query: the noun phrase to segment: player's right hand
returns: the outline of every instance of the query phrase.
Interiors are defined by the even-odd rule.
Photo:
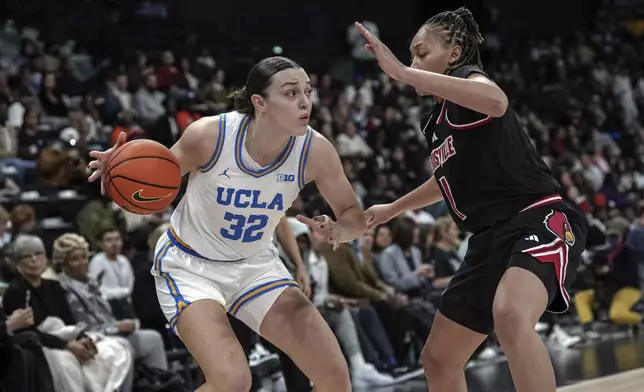
[[[96,160],[89,162],[88,167],[90,170],[94,170],[88,179],[88,182],[92,182],[96,180],[100,177],[101,179],[101,193],[105,194],[104,174],[106,169],[107,163],[113,154],[119,147],[125,143],[126,139],[126,132],[121,132],[119,136],[115,145],[109,149],[105,151],[91,151],[88,155]]]
[[[392,203],[386,204],[375,205],[366,210],[365,213],[366,223],[369,229],[373,227],[387,222],[396,216]]]

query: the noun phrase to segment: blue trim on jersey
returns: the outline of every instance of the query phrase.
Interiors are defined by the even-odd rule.
[[[262,295],[279,288],[286,287],[299,287],[298,283],[292,279],[288,278],[278,279],[279,280],[270,281],[254,287],[246,291],[240,295],[238,297],[229,308],[228,311],[232,316],[236,316],[242,307],[251,301]]]
[[[295,143],[296,137],[291,136],[285,148],[275,161],[270,165],[261,169],[256,170],[246,167],[242,158],[244,141],[246,133],[251,117],[247,115],[241,122],[236,138],[235,149],[235,160],[239,169],[243,172],[256,178],[264,176],[275,171],[285,163],[290,155]]]
[[[238,262],[244,259],[232,260],[216,260],[205,257],[201,255],[184,242],[174,231],[171,227],[166,232],[171,242],[178,248],[185,253],[189,255],[203,259],[208,261],[219,262]]]
[[[205,173],[211,170],[216,164],[222,152],[225,139],[226,129],[226,114],[219,115],[219,131],[217,140],[214,151],[211,157],[207,163],[199,168],[201,173]]]
[[[306,184],[305,181],[305,170],[311,143],[313,136],[313,131],[311,127],[307,127],[307,131],[303,145],[301,150],[298,168],[298,185],[301,190]]]
[[[163,259],[174,244],[170,241],[167,241],[161,248],[157,254],[155,255],[153,267],[160,276],[164,278],[170,294],[174,298],[176,308],[174,316],[169,320],[169,324],[173,332],[176,333],[176,326],[179,316],[183,310],[189,306],[191,302],[185,299],[179,290],[179,288],[176,282],[169,273],[162,270],[162,263]]]

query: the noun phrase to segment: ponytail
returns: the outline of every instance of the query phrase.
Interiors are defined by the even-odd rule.
[[[226,98],[233,100],[234,109],[241,113],[250,114],[254,114],[254,106],[251,101],[247,88],[244,86],[243,88],[232,91]]]

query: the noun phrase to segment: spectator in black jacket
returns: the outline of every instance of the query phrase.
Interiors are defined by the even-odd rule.
[[[7,391],[36,392],[54,392],[52,377],[38,337],[32,332],[17,332],[34,324],[33,313],[30,308],[16,310],[8,318],[0,306],[0,390],[3,386]]]

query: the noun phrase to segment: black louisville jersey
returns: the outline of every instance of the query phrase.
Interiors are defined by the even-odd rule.
[[[539,204],[559,195],[560,187],[547,166],[538,155],[529,138],[521,127],[514,111],[509,106],[503,117],[495,118],[482,114],[444,100],[441,104],[437,104],[432,112],[421,125],[431,151],[430,158],[435,177],[448,204],[450,212],[460,230],[475,233],[511,217],[532,204]],[[465,78],[472,73],[486,74],[475,66],[463,66],[453,71],[452,76]]]

